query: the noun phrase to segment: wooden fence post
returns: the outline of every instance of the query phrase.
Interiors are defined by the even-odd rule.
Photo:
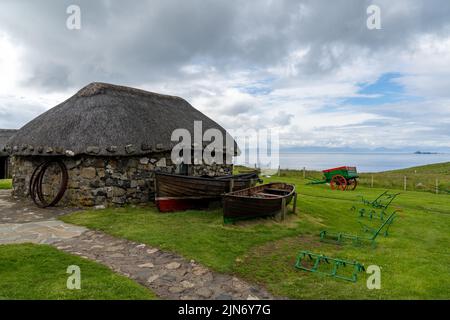
[[[296,210],[297,204],[297,192],[295,192],[294,195],[293,209],[293,213],[296,215],[297,214]]]
[[[373,188],[374,182],[374,178],[372,174],[371,179],[371,188]]]
[[[159,191],[157,187],[158,185],[156,180],[156,176],[154,174],[153,179],[153,184],[154,190],[153,190],[155,194],[155,198],[157,196],[158,192]]]
[[[437,178],[436,179],[436,182],[435,189],[437,195],[439,192],[439,182]]]
[[[282,198],[282,212],[281,219],[284,220],[285,220],[286,212],[287,211],[286,198]]]
[[[234,179],[231,179],[230,182],[230,192],[233,192],[234,186]]]
[[[407,189],[407,178],[408,177],[404,176],[404,191],[408,190]]]
[[[305,180],[306,176],[306,167],[303,167],[303,177]]]

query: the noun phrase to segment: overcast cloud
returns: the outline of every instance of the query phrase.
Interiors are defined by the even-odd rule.
[[[18,128],[44,111],[62,101],[90,82],[100,81],[133,86],[153,91],[181,96],[228,129],[276,127],[280,130],[282,146],[374,147],[397,147],[418,146],[431,149],[450,148],[450,2],[446,0],[383,0],[371,1],[353,0],[267,1],[199,0],[123,1],[1,0],[0,5],[0,128]],[[67,30],[66,25],[66,8],[73,3],[81,7],[82,30]],[[369,30],[366,26],[366,9],[371,3],[381,7],[382,30]]]

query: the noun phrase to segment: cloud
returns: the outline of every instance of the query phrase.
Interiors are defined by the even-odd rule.
[[[449,106],[450,66],[450,4],[447,0],[415,1],[362,0],[312,1],[283,0],[233,1],[173,0],[125,2],[115,0],[23,1],[3,0],[0,8],[0,127],[19,127],[41,112],[59,103],[89,82],[101,81],[134,86],[153,91],[178,95],[187,99],[196,107],[228,128],[279,128],[283,145],[362,146],[411,145],[420,142],[432,146],[450,146]],[[382,99],[392,87],[372,95],[360,91],[363,85],[376,84],[384,74],[398,74],[391,82],[402,89],[386,99]],[[66,29],[66,7],[75,3],[81,7],[82,30],[74,31]],[[366,9],[372,3],[381,7],[382,29],[370,31],[366,27]],[[370,104],[357,103],[372,99]]]

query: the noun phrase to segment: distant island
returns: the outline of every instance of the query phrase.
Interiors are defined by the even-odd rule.
[[[438,154],[438,152],[429,152],[417,151],[413,153],[416,154],[428,154],[426,155],[431,154]]]
[[[374,148],[360,147],[351,147],[347,146],[339,147],[308,146],[298,146],[280,145],[279,153],[386,153],[425,154],[450,154],[450,147],[417,146],[409,146],[394,148],[378,147]],[[423,151],[421,150],[428,150],[429,151]]]

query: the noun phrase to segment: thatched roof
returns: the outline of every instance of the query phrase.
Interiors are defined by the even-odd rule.
[[[150,153],[170,150],[178,142],[171,142],[172,131],[179,128],[184,128],[190,131],[193,138],[194,121],[202,121],[203,131],[212,128],[217,128],[225,135],[226,131],[215,122],[193,107],[182,98],[154,93],[132,88],[102,83],[92,83],[82,89],[72,97],[34,119],[19,130],[7,145],[13,155],[53,155],[64,154],[72,156],[82,154],[113,156],[145,155]]]
[[[8,155],[8,154],[5,149],[7,142],[17,131],[18,130],[6,129],[0,129],[0,156],[4,156]]]

